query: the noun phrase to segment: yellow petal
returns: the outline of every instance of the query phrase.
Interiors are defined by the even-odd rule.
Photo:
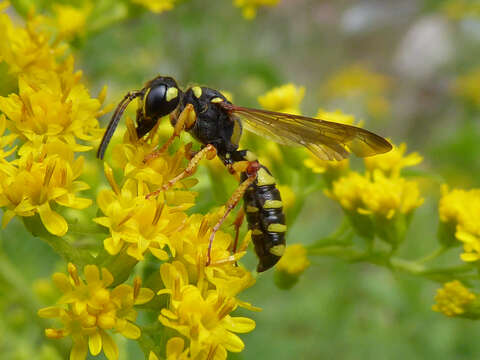
[[[51,210],[48,202],[45,203],[37,207],[38,212],[40,216],[42,222],[47,230],[51,233],[57,236],[63,236],[68,231],[68,227],[67,223],[63,217],[57,213]]]
[[[159,359],[153,351],[150,351],[148,360],[159,360]]]
[[[148,302],[153,298],[155,294],[151,289],[147,288],[141,288],[135,300],[135,305],[137,305],[144,304]]]
[[[53,281],[59,290],[65,293],[71,290],[72,286],[69,279],[65,274],[61,273],[54,273],[52,276]]]
[[[15,212],[11,210],[4,210],[3,216],[2,219],[2,227],[5,228],[10,221],[15,215]]]
[[[121,334],[127,338],[132,339],[137,339],[140,337],[141,333],[140,329],[135,325],[129,322],[128,321],[125,325],[125,326],[120,332]]]
[[[461,259],[466,262],[471,262],[479,260],[480,256],[479,254],[471,253],[464,253],[460,255]]]
[[[176,359],[177,358],[178,358],[183,351],[184,347],[184,341],[182,338],[178,337],[174,337],[170,339],[169,339],[166,346],[166,354],[167,358],[171,356]]]
[[[49,307],[47,307],[45,308],[39,309],[37,313],[39,317],[46,318],[51,318],[60,317],[61,311],[61,309],[57,307],[53,306]]]
[[[106,332],[102,331],[101,334],[102,335],[103,349],[105,356],[110,360],[114,360],[118,359],[119,354],[118,352],[118,348],[115,342],[114,341]]]
[[[160,260],[165,261],[169,259],[168,253],[165,251],[157,248],[151,247],[150,246],[150,251],[154,256]]]
[[[88,344],[89,346],[90,353],[95,356],[99,354],[102,348],[102,338],[99,332],[95,331],[94,333],[89,336]]]
[[[230,332],[226,331],[222,334],[221,338],[221,342],[224,347],[229,351],[234,352],[241,352],[244,348],[244,344],[242,340],[236,335]]]
[[[124,242],[122,241],[115,241],[113,237],[110,237],[104,240],[104,247],[107,252],[111,255],[115,255],[119,253],[123,246]]]
[[[114,279],[113,275],[105,268],[102,268],[102,281],[104,286],[107,287],[113,283]]]
[[[84,268],[84,273],[87,284],[93,284],[94,282],[98,282],[100,278],[99,275],[99,270],[97,266],[95,265],[86,265]]]
[[[246,333],[251,331],[256,328],[255,327],[256,325],[254,320],[244,317],[229,317],[229,316],[224,319],[225,323],[226,321],[225,327],[226,329],[239,333]]]

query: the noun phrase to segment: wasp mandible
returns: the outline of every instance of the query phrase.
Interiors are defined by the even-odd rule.
[[[256,271],[261,272],[273,267],[281,257],[285,249],[285,217],[280,194],[277,188],[275,179],[267,168],[261,164],[253,153],[247,150],[238,150],[243,127],[259,135],[282,144],[304,146],[319,158],[325,160],[342,160],[352,152],[361,158],[391,151],[392,146],[387,140],[380,136],[361,128],[308,117],[236,106],[230,102],[219,91],[206,87],[194,86],[182,91],[172,77],[158,76],[146,83],[141,90],[129,92],[118,105],[104,135],[96,156],[102,159],[109,142],[123,113],[130,102],[137,97],[141,102],[136,114],[136,131],[139,139],[154,128],[160,118],[170,114],[170,121],[174,129],[173,134],[161,148],[147,157],[152,158],[163,152],[184,129],[205,147],[193,156],[184,171],[162,187],[162,191],[194,172],[201,159],[217,155],[231,173],[240,172],[240,185],[226,204],[226,211],[211,233],[207,257],[207,266],[210,262],[210,252],[215,233],[229,214],[243,197],[248,226],[252,233],[252,238],[259,261]],[[149,195],[155,195],[159,190]]]

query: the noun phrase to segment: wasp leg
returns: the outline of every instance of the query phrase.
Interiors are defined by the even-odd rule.
[[[235,228],[235,237],[234,242],[232,248],[232,252],[235,253],[237,249],[238,244],[239,234],[240,228],[243,223],[245,215],[243,208],[241,208],[238,213],[233,223],[233,224]]]
[[[260,167],[258,161],[254,161],[247,164],[246,172],[248,175],[247,179],[242,182],[234,192],[230,198],[225,205],[226,209],[224,214],[213,228],[209,239],[209,243],[207,253],[207,259],[206,266],[210,265],[211,261],[211,251],[214,238],[216,233],[220,228],[223,223],[229,214],[236,206],[242,198],[245,192],[252,183],[256,180],[256,176],[257,172]]]
[[[145,156],[144,163],[148,162],[156,158],[166,151],[173,142],[177,136],[179,137],[184,128],[188,129],[195,123],[196,119],[196,114],[194,108],[192,104],[187,104],[181,113],[178,117],[175,124],[173,133],[168,140],[164,143],[162,147],[156,150]],[[172,113],[170,116],[174,116]]]
[[[193,174],[196,170],[198,166],[200,161],[205,158],[211,161],[216,155],[216,150],[214,146],[209,144],[195,154],[188,164],[184,171],[183,171],[178,175],[170,180],[159,189],[145,196],[147,199],[151,197],[156,196],[162,191],[166,191],[176,183],[181,180]]]

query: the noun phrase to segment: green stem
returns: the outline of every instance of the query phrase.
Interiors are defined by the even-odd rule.
[[[379,252],[366,252],[348,246],[334,245],[328,245],[321,247],[312,247],[308,249],[308,254],[316,256],[331,256],[339,258],[349,262],[364,262],[388,268],[394,271],[400,271],[411,275],[424,277],[430,280],[443,282],[452,279],[468,279],[471,274],[467,274],[475,269],[471,264],[462,264],[457,266],[442,268],[429,268],[421,262],[408,260],[396,257],[389,257],[389,253]],[[441,251],[436,251],[437,256]]]
[[[54,251],[65,259],[66,261],[71,262],[80,267],[94,263],[94,257],[87,251],[78,249],[62,238],[51,234],[44,227],[38,215],[28,217],[24,217],[23,221],[28,231],[33,235],[41,239],[51,246]]]
[[[422,264],[433,260],[440,256],[446,251],[448,250],[448,247],[443,246],[438,248],[431,253],[415,261],[418,263],[420,263]]]

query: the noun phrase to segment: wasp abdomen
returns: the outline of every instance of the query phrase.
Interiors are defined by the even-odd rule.
[[[252,231],[252,239],[259,262],[257,269],[258,272],[262,272],[274,266],[282,256],[285,249],[285,234],[286,230],[285,219],[280,193],[276,187],[275,181],[268,169],[264,166],[260,165],[255,182],[248,188],[244,195],[244,207],[246,214],[249,229]],[[246,179],[247,175],[244,172],[241,177],[242,181]]]

